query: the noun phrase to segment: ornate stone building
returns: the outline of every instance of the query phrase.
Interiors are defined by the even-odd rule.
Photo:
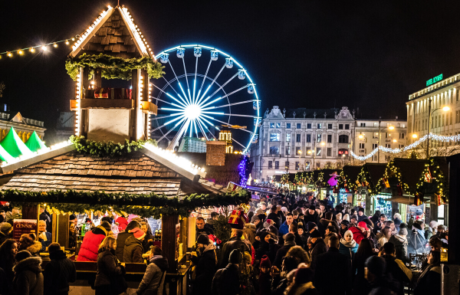
[[[36,120],[23,117],[18,111],[12,118],[10,113],[6,112],[0,112],[0,141],[3,140],[8,133],[12,126],[23,142],[26,142],[29,138],[31,134],[35,131],[43,141],[45,131],[44,122]]]

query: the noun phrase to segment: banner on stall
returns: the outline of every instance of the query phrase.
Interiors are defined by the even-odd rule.
[[[37,232],[37,220],[33,219],[14,219],[13,222],[13,239],[19,242],[20,238],[23,234],[28,234],[32,233],[36,234]]]

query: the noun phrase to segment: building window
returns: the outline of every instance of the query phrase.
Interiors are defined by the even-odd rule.
[[[301,147],[296,147],[296,156],[297,156],[301,155]]]
[[[391,144],[385,144],[386,149],[387,148],[391,148]]]
[[[321,142],[321,134],[317,134],[317,141],[318,143]]]
[[[359,143],[359,149],[364,149],[365,148],[365,144],[363,143]]]
[[[270,140],[271,142],[280,141],[280,134],[278,133],[271,133],[270,136]]]
[[[321,167],[321,163],[317,162],[316,165],[316,166],[319,170]]]
[[[360,123],[360,127],[366,127],[366,123]]]
[[[290,146],[289,146],[287,147],[286,148],[286,155],[290,155]]]
[[[289,165],[290,165],[289,161],[286,161],[285,164],[285,169],[288,170],[289,169]]]
[[[301,129],[301,123],[297,123],[297,127],[295,128],[300,129]]]
[[[312,152],[310,147],[306,147],[306,154],[304,155],[311,156],[312,154]]]
[[[275,161],[275,169],[279,169],[279,161]]]
[[[327,136],[327,141],[328,143],[332,143],[332,136],[333,135],[329,134]]]
[[[296,142],[301,142],[301,134],[296,134]]]
[[[339,143],[348,143],[348,135],[339,135]]]
[[[290,142],[291,138],[291,134],[289,133],[287,133],[286,136],[286,142]]]
[[[281,128],[281,123],[276,123],[276,128]]]
[[[300,170],[300,163],[299,162],[295,162],[295,170]]]
[[[345,124],[345,129],[348,130],[350,129],[350,125],[349,124]]]
[[[400,144],[399,147],[399,149],[403,149],[405,146],[406,145]]]
[[[289,129],[291,128],[291,123],[286,123],[286,128]]]
[[[389,162],[391,159],[389,155],[385,155],[385,162]]]
[[[307,129],[311,129],[312,128],[312,124],[310,123],[307,124]]]
[[[327,148],[327,156],[330,157],[332,156],[332,148]]]
[[[374,132],[373,134],[373,138],[378,138],[379,137],[379,133],[378,132]]]
[[[268,169],[273,169],[272,165],[272,161],[268,161]]]
[[[460,111],[456,111],[456,123],[459,123],[460,121]],[[458,100],[458,94],[457,96],[457,102]]]
[[[400,139],[404,139],[405,137],[405,133],[400,133],[399,136]]]
[[[332,129],[332,124],[328,124],[327,127],[328,125],[327,129]]]
[[[270,154],[274,155],[278,155],[279,153],[279,147],[275,146],[271,146],[273,147],[270,147]]]
[[[317,129],[321,129],[322,128],[322,124],[320,123],[317,124]]]
[[[321,156],[321,148],[317,147],[316,150],[316,154],[317,158],[319,156]]]
[[[270,123],[270,128],[275,128],[275,123]]]
[[[378,161],[378,155],[373,155],[372,157],[372,161]]]
[[[348,150],[346,149],[340,149],[339,148],[338,153],[339,156],[348,155]]]
[[[311,142],[311,134],[307,134],[306,137],[306,142],[309,143]]]
[[[343,128],[343,124],[339,124],[339,129],[342,130]]]
[[[305,169],[306,171],[310,171],[311,168],[310,163],[311,162],[306,162],[305,165]]]

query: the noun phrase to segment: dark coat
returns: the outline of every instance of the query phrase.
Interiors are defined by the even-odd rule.
[[[7,235],[0,231],[0,245],[3,244],[4,241],[8,239],[11,239],[12,237],[12,235],[11,234]]]
[[[123,257],[124,248],[126,239],[131,236],[133,236],[133,234],[128,232],[122,232],[118,234],[117,239],[117,244],[116,255],[118,259],[120,262],[124,262]]]
[[[312,215],[309,214],[308,209],[306,213],[304,216],[304,223],[305,227],[308,223],[309,222],[315,222],[313,223],[318,224],[318,214],[315,210],[315,213]]]
[[[319,255],[320,255],[327,252],[327,249],[323,239],[318,239],[315,244],[312,251],[312,260],[310,268],[314,271],[317,265],[317,263],[316,261]]]
[[[225,268],[219,269],[216,273],[213,279],[211,288],[212,294],[219,295],[236,295],[240,293],[239,273],[239,269],[237,265],[233,264],[228,264]]]
[[[9,294],[9,287],[7,279],[7,275],[5,271],[1,268],[0,269],[0,294]]]
[[[401,268],[397,262],[397,260],[394,256],[385,255],[381,257],[385,260],[386,264],[385,268],[385,272],[384,272],[387,278],[391,278],[391,279],[397,290],[397,294],[400,295],[404,295],[404,284],[406,283],[410,283],[411,276],[410,278],[406,275],[405,271]],[[401,260],[398,262],[402,264]]]
[[[42,260],[40,257],[36,257],[32,256],[21,261],[14,267],[15,276],[13,282],[15,293],[13,294],[22,295],[42,295],[44,290],[44,278],[42,272],[41,266]]]
[[[44,295],[64,294],[68,294],[69,288],[69,283],[75,282],[76,278],[76,269],[74,263],[66,257],[66,254],[62,250],[58,250],[58,251],[51,253],[50,256],[51,261],[46,265],[44,273]]]
[[[113,250],[108,250],[102,251],[102,250],[98,253],[97,264],[97,272],[95,281],[94,285],[96,289],[96,294],[119,294],[127,290],[127,284],[124,278],[125,271],[123,266],[119,262]]]
[[[397,258],[404,262],[409,262],[409,259],[407,251],[407,238],[405,242],[404,242],[402,237],[398,235],[395,235],[390,237],[389,242],[394,244],[395,245],[396,253],[396,258]]]
[[[10,294],[13,290],[13,285],[14,273],[13,268],[15,264],[15,260],[14,257],[10,256],[10,259],[0,259],[0,269],[4,269],[3,270],[5,274],[4,278],[6,282],[6,285],[2,285],[0,289],[1,290],[7,290],[2,293],[0,291],[0,294]]]
[[[215,249],[214,245],[210,243],[210,244],[205,247],[202,254],[199,256],[193,256],[192,259],[193,263],[196,265],[195,272],[195,279],[193,285],[193,294],[202,295],[206,295],[211,294],[211,287],[212,281],[217,269],[217,265]]]
[[[272,290],[271,295],[284,295],[284,293],[289,284],[288,285],[288,280],[286,278],[282,278],[284,279],[280,280],[276,287],[273,287]]]
[[[143,251],[143,249],[142,242],[133,236],[129,236],[125,241],[125,244],[123,254],[123,260],[124,262],[137,263],[143,263],[144,261],[142,257]]]
[[[417,285],[414,290],[414,295],[425,295],[440,294],[441,286],[441,266],[429,265],[422,273],[417,281]]]
[[[41,252],[46,251],[46,247],[47,247],[51,244],[52,240],[52,234],[49,232],[45,232],[46,238],[47,240],[45,241],[40,238],[39,237],[39,241],[42,245],[42,247]]]
[[[271,219],[272,220],[276,223],[275,227],[278,228],[280,227],[281,223],[280,219],[278,215],[279,214],[271,213],[267,216],[267,219]]]
[[[198,229],[196,226],[196,241],[197,241],[199,236],[203,234],[210,235],[214,235],[214,231],[212,227],[207,224],[205,224],[203,229]]]
[[[314,280],[314,285],[320,294],[335,294],[339,295],[351,292],[351,282],[352,278],[351,273],[351,262],[349,258],[339,252],[338,248],[331,247],[328,252],[318,256],[316,264]],[[330,280],[333,279],[333,282]]]
[[[95,227],[85,234],[80,250],[78,254],[77,261],[97,261],[98,257],[98,252],[99,246],[102,242],[106,236],[106,232],[100,227]]]
[[[271,278],[270,273],[262,273],[262,271],[259,275],[259,290],[258,294],[261,295],[270,295],[271,291]]]
[[[273,264],[274,265],[278,267],[278,269],[281,269],[282,262],[288,251],[294,246],[296,245],[292,244],[288,244],[290,245],[285,244],[278,250],[274,261]]]
[[[168,260],[162,256],[155,256],[151,259],[150,263],[147,267],[146,271],[140,284],[137,290],[136,289],[136,294],[141,295],[152,295],[163,294],[164,279],[165,279],[167,269],[169,268]]]
[[[222,249],[222,254],[221,261],[220,263],[221,267],[225,267],[228,263],[229,256],[231,252],[235,249],[237,249],[241,251],[243,249],[248,252],[249,252],[249,254],[252,252],[250,248],[243,241],[236,238],[237,237],[232,237],[229,241],[225,243]]]
[[[413,231],[409,231],[407,238],[408,238],[408,251],[409,253],[418,252],[422,252],[425,250],[425,246],[427,242],[424,236],[420,232],[415,229],[411,230]]]

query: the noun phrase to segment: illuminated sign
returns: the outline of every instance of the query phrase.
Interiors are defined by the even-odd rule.
[[[426,86],[429,86],[433,84],[442,80],[443,78],[443,74],[441,74],[437,76],[430,79],[426,81]]]

